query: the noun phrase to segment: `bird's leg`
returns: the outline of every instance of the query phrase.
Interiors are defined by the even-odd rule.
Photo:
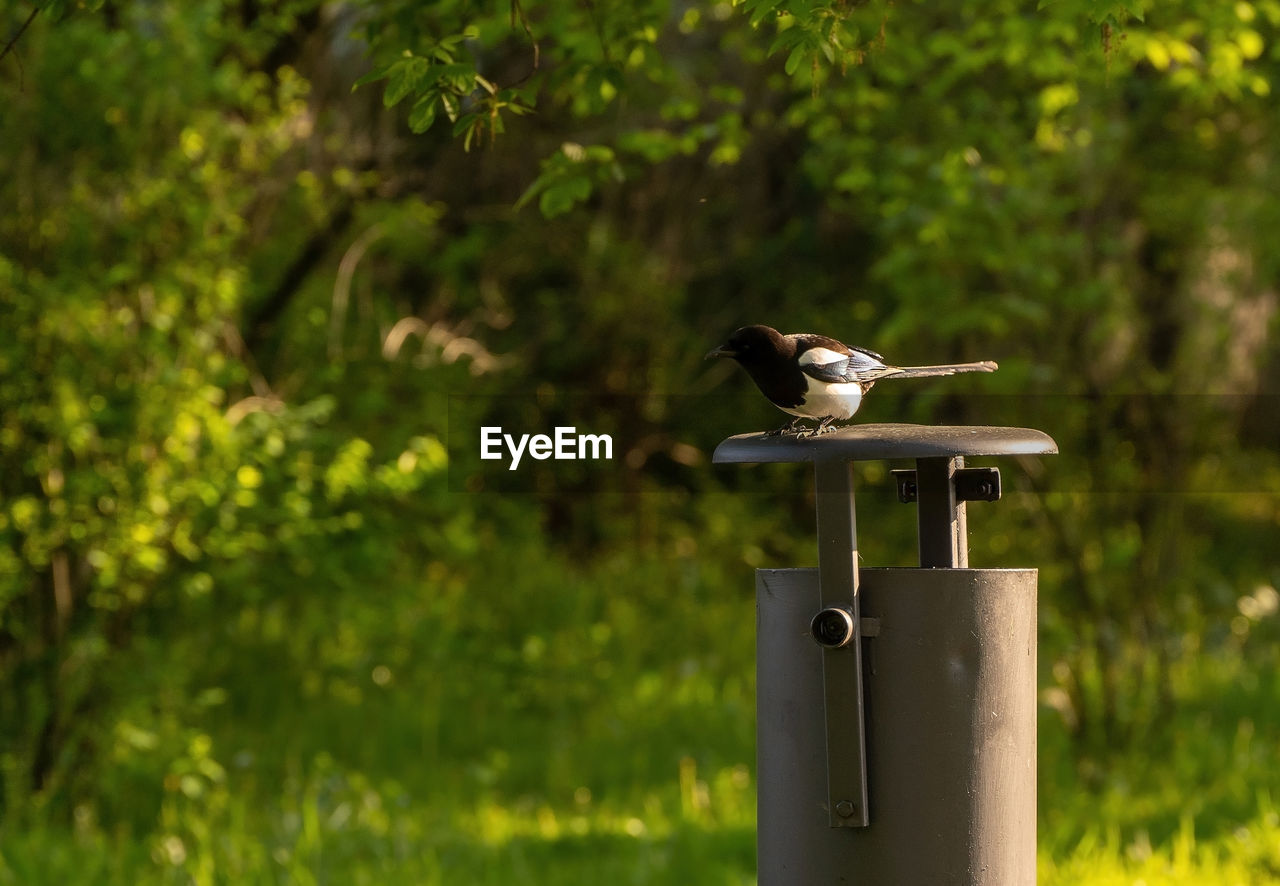
[[[796,438],[801,440],[811,437],[822,437],[822,434],[835,433],[836,429],[829,426],[832,422],[836,420],[836,416],[829,415],[819,422],[817,428],[810,429],[806,427],[804,430],[796,431]]]
[[[819,436],[825,433],[834,432],[838,429],[831,427],[831,423],[835,420],[835,416],[827,416],[822,419],[815,431],[813,432],[814,436]]]
[[[797,427],[802,418],[798,416],[781,427],[772,431],[766,432],[765,436],[772,437],[794,432],[798,434],[802,431]]]
[[[827,430],[827,425],[834,419],[830,415],[821,420],[818,426],[811,429],[807,428],[796,432],[797,439],[804,439],[821,435]]]

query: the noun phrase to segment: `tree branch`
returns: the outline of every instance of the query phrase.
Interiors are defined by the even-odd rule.
[[[27,18],[18,30],[3,48],[0,52],[0,62],[6,57],[26,30],[30,25],[40,10],[40,6],[35,6]]]
[[[348,200],[337,208],[322,229],[315,232],[290,264],[277,284],[248,319],[243,335],[245,346],[250,353],[255,353],[267,336],[274,323],[284,311],[312,271],[322,262],[333,242],[345,229],[355,214],[353,203]]]

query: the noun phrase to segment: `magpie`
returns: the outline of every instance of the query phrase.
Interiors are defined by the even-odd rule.
[[[774,405],[796,418],[771,434],[794,432],[801,436],[821,434],[828,431],[832,422],[848,420],[856,413],[865,394],[881,379],[914,378],[996,370],[998,364],[989,361],[921,367],[896,367],[885,364],[883,356],[865,348],[848,346],[830,337],[810,334],[782,334],[767,325],[752,325],[735,330],[725,343],[707,353],[706,358],[732,358],[744,368],[761,391]],[[820,421],[816,429],[809,431],[799,428],[799,422],[806,418]]]

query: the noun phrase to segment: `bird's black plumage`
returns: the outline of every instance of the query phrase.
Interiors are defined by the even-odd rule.
[[[793,430],[799,418],[819,419],[818,433],[823,432],[832,421],[849,419],[856,413],[866,392],[880,379],[938,376],[997,369],[996,364],[990,361],[922,367],[896,367],[885,364],[883,356],[864,348],[848,346],[831,337],[809,334],[782,334],[768,326],[754,325],[737,329],[724,344],[708,353],[707,357],[729,357],[742,365],[764,395],[776,406],[796,418],[785,430]]]

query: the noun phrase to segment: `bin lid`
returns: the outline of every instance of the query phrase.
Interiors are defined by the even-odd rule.
[[[874,460],[888,459],[969,456],[1053,454],[1058,452],[1057,444],[1049,435],[1034,429],[1011,427],[972,426],[938,426],[890,423],[847,426],[816,437],[798,438],[792,434],[771,436],[765,433],[742,434],[724,440],[714,451],[712,463],[769,463]]]

